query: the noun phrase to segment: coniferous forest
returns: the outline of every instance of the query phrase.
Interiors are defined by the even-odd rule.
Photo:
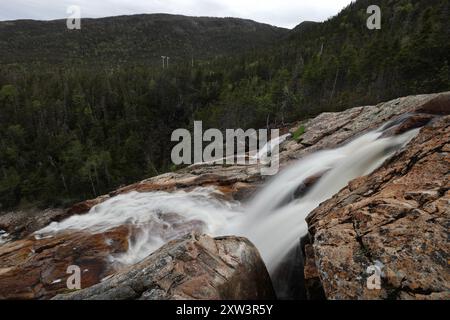
[[[381,30],[368,30],[366,26],[368,0],[358,0],[324,23],[304,22],[291,31],[237,19],[208,19],[149,15],[111,18],[87,21],[80,31],[65,30],[65,21],[41,22],[20,21],[0,23],[0,210],[31,206],[62,206],[110,192],[119,186],[175,169],[170,162],[170,135],[176,128],[192,128],[193,120],[203,120],[204,127],[229,128],[263,128],[267,126],[278,126],[311,117],[325,111],[338,111],[357,106],[371,104],[406,95],[450,90],[450,13],[448,0],[415,1],[411,0],[377,0],[383,14]],[[161,55],[171,56],[170,65],[164,69],[161,64]]]

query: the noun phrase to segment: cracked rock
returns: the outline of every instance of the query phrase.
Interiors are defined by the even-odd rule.
[[[450,285],[448,231],[450,220],[450,157],[448,152],[443,152],[450,140],[450,116],[443,116],[422,129],[418,136],[404,149],[369,176],[358,178],[332,198],[321,205],[311,213],[307,219],[312,237],[315,260],[321,282],[328,299],[450,299]],[[372,274],[367,274],[367,268],[378,262],[383,265],[380,289],[368,289],[367,280]],[[440,98],[438,111],[443,104]]]

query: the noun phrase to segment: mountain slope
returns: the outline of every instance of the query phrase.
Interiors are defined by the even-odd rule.
[[[289,38],[284,44],[283,58],[290,63],[292,68],[298,68],[298,81],[293,84],[305,100],[306,107],[313,108],[317,107],[343,109],[349,105],[366,104],[410,94],[435,92],[450,89],[449,61],[450,57],[450,47],[449,0],[420,1],[400,0],[381,0],[377,1],[359,0],[352,3],[334,17],[320,24],[301,24],[290,33]],[[381,10],[381,30],[370,30],[365,26],[369,15],[366,11],[369,5],[377,4]]]
[[[280,127],[290,122],[308,118],[325,111],[339,111],[359,105],[373,104],[399,96],[450,90],[450,26],[448,22],[449,0],[418,1],[400,0],[378,0],[382,13],[382,30],[367,30],[366,25],[368,0],[358,0],[327,21],[320,23],[303,23],[290,32],[244,20],[186,17],[162,15],[123,17],[84,21],[81,32],[66,31],[64,21],[42,22],[0,22],[0,62],[18,62],[8,66],[0,65],[0,204],[4,209],[20,205],[61,205],[96,196],[122,185],[174,169],[170,157],[172,132],[179,128],[192,129],[192,120],[202,120],[205,128],[251,128]],[[171,55],[170,69],[162,69],[160,55]],[[192,52],[195,48],[195,64],[191,66]],[[38,66],[27,62],[46,61]]]
[[[339,111],[353,106],[371,104],[401,96],[450,90],[450,47],[449,0],[420,1],[400,0],[381,0],[374,2],[366,0],[359,0],[352,3],[335,16],[322,23],[303,22],[295,28],[272,49],[236,58],[230,57],[228,62],[214,69],[231,82],[231,89],[221,96],[220,104],[213,105],[217,108],[213,113],[209,104],[205,110],[203,120],[214,126],[258,125],[263,125],[268,118],[273,122],[280,123],[315,115],[324,111]],[[367,7],[376,3],[381,9],[381,30],[368,30],[367,25]]]
[[[67,30],[65,20],[56,20],[47,22],[27,20],[0,22],[0,63],[46,62],[53,63],[65,62],[104,63],[161,63],[161,55],[170,56],[173,62],[194,58],[201,59],[241,52],[262,47],[270,44],[287,34],[288,30],[248,20],[229,18],[190,17],[178,15],[158,14],[124,16],[96,19],[81,19],[81,30]]]

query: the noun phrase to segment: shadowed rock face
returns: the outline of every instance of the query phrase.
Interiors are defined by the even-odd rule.
[[[92,300],[113,299],[168,300],[192,299],[211,300],[257,300],[274,299],[275,297],[270,278],[263,262],[256,248],[247,239],[235,237],[224,237],[214,239],[204,235],[191,234],[181,239],[170,242],[141,262],[118,273],[101,283],[90,288],[69,294],[56,296],[55,299],[68,300],[73,299],[77,300],[82,299]]]
[[[309,251],[315,261],[319,277],[328,299],[450,299],[450,275],[448,267],[448,229],[450,221],[450,115],[435,120],[433,124],[423,128],[420,133],[406,148],[371,175],[354,180],[345,188],[331,199],[314,210],[307,219],[313,239],[313,252]],[[381,290],[369,290],[365,284],[369,275],[366,268],[381,262],[384,267]]]

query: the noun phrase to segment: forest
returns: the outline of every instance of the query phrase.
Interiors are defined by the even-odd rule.
[[[100,42],[83,39],[60,43],[61,51],[54,52],[58,46],[44,46],[47,50],[40,52],[38,47],[17,45],[4,32],[15,26],[0,26],[0,47],[9,41],[13,42],[0,56],[0,210],[31,207],[62,207],[107,193],[119,186],[177,169],[170,161],[171,148],[170,137],[174,130],[180,128],[192,129],[193,121],[203,121],[205,128],[255,128],[276,127],[311,117],[325,111],[338,111],[361,105],[374,104],[401,96],[450,90],[450,16],[448,0],[417,1],[403,0],[389,0],[377,1],[382,10],[382,30],[368,30],[366,26],[368,0],[358,0],[323,23],[304,22],[290,32],[266,27],[254,28],[263,40],[249,46],[236,46],[235,40],[233,48],[225,53],[223,41],[202,53],[202,44],[210,38],[197,38],[194,55],[192,43],[179,42],[179,46],[172,45],[170,49],[174,58],[169,68],[162,69],[159,49],[129,50],[129,43],[117,44],[117,32]],[[77,42],[90,41],[85,60],[64,59],[64,47]],[[20,39],[21,43],[36,43],[35,34]],[[142,59],[145,50],[153,51],[151,60]],[[236,43],[248,43],[249,33]],[[104,50],[113,55],[89,54]],[[146,42],[135,41],[139,49]],[[174,43],[169,32],[167,43]],[[125,25],[133,25],[131,17]],[[38,39],[45,42],[45,34]]]

